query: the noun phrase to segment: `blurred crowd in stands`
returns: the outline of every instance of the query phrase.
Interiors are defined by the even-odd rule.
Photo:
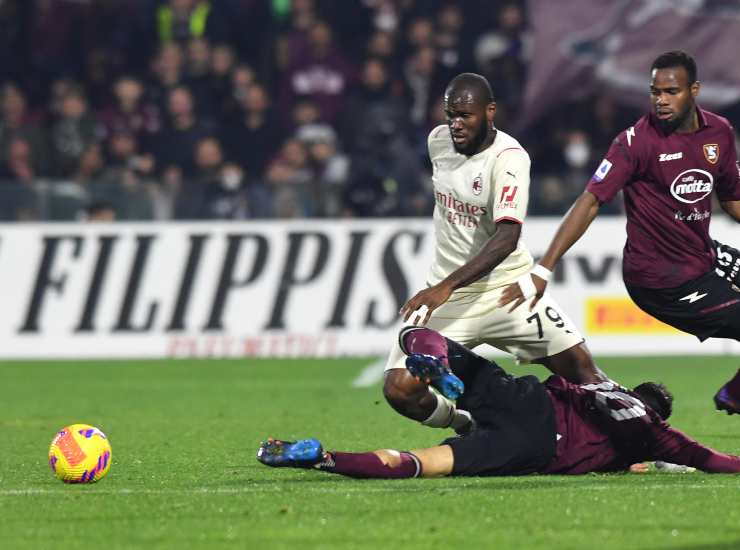
[[[433,206],[425,136],[444,119],[440,100],[447,81],[460,71],[476,71],[490,78],[498,104],[497,127],[510,132],[520,112],[530,49],[524,0],[0,0],[0,220],[101,218],[106,219],[222,219],[338,217],[428,216]],[[608,95],[568,104],[517,136],[534,158],[530,214],[562,214],[582,188],[616,133],[642,113],[621,108]]]

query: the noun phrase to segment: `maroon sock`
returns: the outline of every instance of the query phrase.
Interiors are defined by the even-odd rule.
[[[402,345],[403,349],[407,354],[418,353],[434,356],[440,358],[445,365],[449,366],[447,358],[447,343],[445,337],[433,330],[425,328],[408,330],[402,337]]]
[[[736,399],[740,399],[740,368],[738,371],[730,381],[725,384],[726,389],[731,396]]]
[[[421,473],[421,465],[417,457],[410,453],[400,452],[401,463],[395,467],[384,464],[374,452],[360,453],[330,452],[326,454],[325,460],[318,465],[319,469],[333,473],[355,478],[367,478],[390,479],[418,477]]]

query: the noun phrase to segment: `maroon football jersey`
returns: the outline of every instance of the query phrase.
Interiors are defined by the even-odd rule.
[[[694,132],[664,134],[653,114],[647,115],[617,136],[599,167],[588,183],[587,188],[602,203],[612,200],[619,190],[623,190],[627,221],[627,238],[623,258],[623,275],[626,284],[649,288],[673,288],[707,273],[713,266],[714,253],[709,233],[711,210],[711,195],[714,191],[720,201],[740,200],[740,167],[737,163],[733,129],[726,119],[697,107],[700,128]]]
[[[635,394],[613,382],[604,382],[599,384],[575,385],[558,376],[552,376],[545,381],[545,386],[553,404],[556,417],[556,453],[551,463],[540,473],[563,474],[577,474],[626,470],[632,464],[649,460],[658,460],[695,467],[706,471],[719,472],[740,472],[740,457],[722,454],[702,445],[667,424]]]

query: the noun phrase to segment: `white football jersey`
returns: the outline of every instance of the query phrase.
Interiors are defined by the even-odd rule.
[[[471,260],[496,231],[496,221],[511,220],[517,223],[523,223],[527,208],[530,179],[530,157],[516,139],[498,129],[493,145],[478,154],[468,157],[455,151],[448,126],[440,125],[431,132],[428,139],[428,149],[433,168],[433,182],[435,197],[434,219],[436,244],[435,258],[429,273],[428,284],[434,285]],[[511,283],[531,269],[533,262],[531,255],[520,239],[518,247],[489,274],[465,287],[457,292],[482,292]]]

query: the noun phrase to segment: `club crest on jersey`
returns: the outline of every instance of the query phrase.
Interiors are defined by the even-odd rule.
[[[714,164],[718,163],[719,157],[720,149],[718,144],[703,144],[703,152],[706,159],[709,163]]]
[[[598,182],[600,182],[606,177],[612,166],[612,164],[608,159],[603,159],[593,176],[593,179]]]
[[[472,185],[472,190],[474,195],[480,195],[482,191],[482,174],[480,174],[473,180]]]

